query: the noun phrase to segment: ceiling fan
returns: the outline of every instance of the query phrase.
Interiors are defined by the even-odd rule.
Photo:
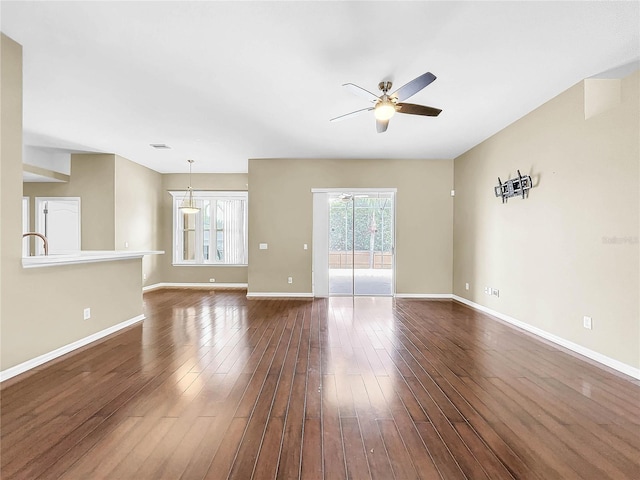
[[[387,129],[389,120],[396,112],[406,114],[428,116],[434,117],[439,115],[442,110],[436,108],[420,105],[405,103],[402,102],[412,96],[433,82],[437,78],[431,72],[427,72],[414,79],[390,94],[388,93],[392,87],[392,82],[386,81],[380,82],[378,86],[383,94],[379,96],[363,88],[351,83],[344,84],[343,86],[356,95],[360,96],[367,99],[376,105],[333,118],[329,121],[339,121],[373,110],[376,120],[376,128],[378,133],[384,133]]]

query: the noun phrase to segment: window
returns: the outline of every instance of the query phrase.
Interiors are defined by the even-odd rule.
[[[228,192],[194,191],[193,194],[196,205],[200,208],[199,212],[192,214],[185,214],[179,209],[187,192],[182,191],[170,192],[173,197],[174,226],[173,245],[173,263],[179,265],[247,265],[247,192]]]

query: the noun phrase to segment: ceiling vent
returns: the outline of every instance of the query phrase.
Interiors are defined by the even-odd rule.
[[[150,146],[156,149],[171,149],[171,147],[165,144],[150,144]]]

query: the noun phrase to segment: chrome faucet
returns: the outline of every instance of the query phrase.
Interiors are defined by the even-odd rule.
[[[45,235],[35,232],[29,232],[24,234],[23,233],[23,238],[27,237],[28,236],[35,236],[39,237],[43,240],[44,246],[44,255],[48,257],[48,249],[49,251],[48,245],[48,241]]]

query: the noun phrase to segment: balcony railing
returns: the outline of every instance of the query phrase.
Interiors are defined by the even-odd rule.
[[[386,252],[376,251],[372,252],[368,251],[329,251],[329,268],[352,268],[352,266],[357,269],[367,269],[371,268],[378,269],[392,269],[393,256],[391,252]]]

